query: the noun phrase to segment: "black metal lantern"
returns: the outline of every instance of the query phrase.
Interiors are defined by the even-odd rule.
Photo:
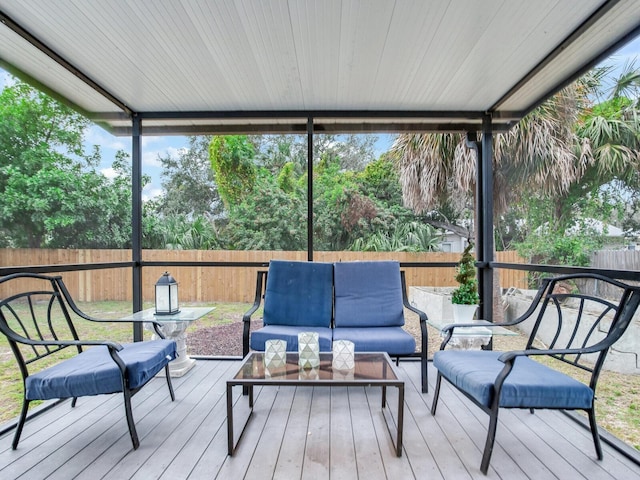
[[[178,293],[178,283],[168,272],[164,272],[155,285],[155,315],[172,315],[179,312]]]

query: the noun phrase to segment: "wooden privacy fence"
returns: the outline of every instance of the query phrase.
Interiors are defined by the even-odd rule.
[[[143,301],[153,301],[155,283],[165,270],[169,270],[179,283],[180,302],[253,302],[257,267],[214,266],[193,267],[143,267]],[[132,301],[132,268],[111,269],[65,272],[61,274],[72,295],[79,301],[101,301],[105,300]],[[130,250],[0,249],[0,266],[24,266],[120,262],[130,261],[132,257]],[[307,257],[306,251],[283,251],[143,250],[143,261],[166,262],[267,262],[272,259],[305,261]],[[314,252],[314,260],[328,262],[363,260],[396,260],[402,263],[458,262],[460,253],[359,252],[341,251],[337,252]],[[438,287],[455,286],[453,267],[405,267],[408,286],[429,286]],[[527,288],[526,272],[514,270],[501,270],[501,287],[506,288],[510,287]],[[516,252],[497,252],[497,261],[508,263],[526,263]],[[0,290],[0,295],[5,296],[12,293]]]

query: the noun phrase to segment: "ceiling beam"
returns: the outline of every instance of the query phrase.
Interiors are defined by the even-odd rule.
[[[315,119],[314,130],[317,134],[384,133],[457,133],[483,130],[481,122],[423,123],[419,122],[405,123],[394,123],[358,122],[346,123],[340,122],[324,123]],[[240,123],[229,123],[213,125],[146,125],[142,124],[142,136],[181,135],[187,136],[194,135],[225,135],[248,134],[307,134],[306,124],[294,123],[258,123],[254,124]],[[109,132],[116,136],[130,136],[132,132],[131,126],[109,127]],[[499,133],[508,131],[512,127],[513,122],[498,122],[494,122],[494,132]]]
[[[616,6],[620,0],[607,0],[590,16],[570,34],[531,70],[496,102],[489,110],[492,112],[498,110],[501,105],[518,92],[532,80],[570,46],[584,35],[592,27]],[[555,85],[533,105],[529,106],[527,113],[535,108],[574,79],[578,77],[581,73],[577,72],[572,72],[568,79],[563,79],[559,86]],[[590,67],[581,69],[584,74]],[[589,65],[595,65],[595,61],[591,61]],[[597,59],[608,56],[604,54]]]
[[[16,22],[2,10],[0,10],[0,22],[32,45],[66,70],[71,73],[91,88],[129,115],[135,114],[127,105],[102,86],[88,76],[78,68]]]

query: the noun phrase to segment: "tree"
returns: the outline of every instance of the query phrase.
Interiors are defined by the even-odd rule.
[[[52,248],[131,248],[131,169],[129,155],[122,151],[118,151],[112,166],[117,175],[112,180],[95,171],[79,172],[75,180],[75,185],[66,191],[59,214],[70,221],[50,225],[48,235],[50,239],[45,246]],[[143,179],[143,186],[150,180],[146,175]]]
[[[587,151],[575,149],[581,145],[572,129],[579,112],[573,100],[577,86],[572,84],[522,120],[507,133],[496,136],[494,146],[494,217],[504,212],[511,201],[517,198],[524,192],[539,191],[549,195],[564,191],[580,176]],[[404,203],[417,213],[428,212],[452,201],[457,202],[453,207],[458,211],[464,209],[472,198],[475,187],[476,157],[475,152],[466,146],[465,138],[458,134],[411,134],[399,136],[392,149],[398,160]]]
[[[163,215],[180,214],[189,216],[196,215],[203,215],[214,218],[221,214],[222,208],[213,169],[209,157],[208,148],[212,137],[204,136],[190,136],[188,140],[188,147],[180,150],[176,158],[169,154],[159,157],[162,167],[162,185],[164,193],[159,202],[158,209]]]
[[[88,120],[67,107],[21,82],[17,82],[4,88],[0,95],[0,194],[3,200],[0,209],[0,240],[5,247],[63,247],[86,248],[103,247],[122,248],[130,244],[130,186],[117,179],[111,181],[95,170],[100,161],[100,151],[97,146],[89,155],[83,151],[84,131],[89,124]],[[125,165],[120,157],[120,168]]]
[[[378,160],[368,163],[364,169],[357,174],[357,179],[361,186],[363,194],[386,203],[388,205],[402,205],[402,190],[397,169],[395,167],[393,159],[390,155],[386,154],[381,156]]]
[[[471,251],[474,245],[471,241],[464,250],[459,261],[456,271],[455,280],[458,284],[458,287],[452,291],[452,304],[463,305],[477,305],[479,300],[477,276],[474,257]]]
[[[314,136],[314,159],[330,158],[338,160],[342,169],[354,171],[360,171],[370,162],[374,160],[374,145],[378,138],[376,135],[360,135],[348,134],[342,135],[322,134]]]
[[[350,247],[350,250],[359,251],[400,251],[419,252],[436,251],[440,250],[440,244],[442,237],[433,226],[416,221],[405,223],[398,221],[392,230],[379,230],[366,237],[360,237],[356,239]]]
[[[261,250],[304,250],[307,246],[306,223],[306,197],[295,192],[289,193],[279,187],[275,178],[264,170],[257,176],[256,189],[261,194],[246,196],[242,202],[234,207],[229,213],[229,222],[225,230],[225,243],[228,249]]]
[[[594,106],[592,98],[602,87],[602,77],[606,71],[597,69],[565,88],[527,116],[508,132],[495,136],[494,157],[494,219],[498,222],[505,213],[522,198],[526,198],[529,205],[536,200],[552,199],[553,209],[544,215],[553,230],[561,232],[572,226],[577,212],[586,211],[585,199],[591,197],[590,204],[602,193],[601,187],[616,178],[635,179],[638,166],[638,141],[640,130],[635,112],[627,112],[622,119],[618,108],[601,104]],[[393,148],[398,156],[405,204],[417,212],[424,212],[439,208],[451,199],[458,199],[458,208],[462,209],[471,200],[475,185],[475,153],[466,147],[462,135],[401,135]]]
[[[399,205],[401,198],[400,182],[391,158],[387,157],[372,162],[368,152],[376,140],[375,136],[324,136],[315,144],[313,226],[314,250],[337,250],[357,248],[418,251],[436,249],[440,239],[433,229],[426,226],[416,227],[416,217],[411,211]],[[241,157],[247,159],[249,155],[236,155],[236,161],[223,160],[233,168],[217,171],[217,183],[233,185],[236,190],[225,204],[228,221],[223,233],[223,244],[230,248],[250,248],[299,250],[307,248],[307,192],[306,137],[282,135],[244,138],[240,141],[256,145],[255,157],[243,167]],[[227,137],[211,149],[212,155],[232,157],[233,148],[228,148],[225,143],[239,141]],[[356,159],[353,152],[365,155],[360,160]]]
[[[299,176],[303,174],[307,169],[307,137],[302,135],[280,134],[282,135],[257,135],[249,137],[250,142],[255,145],[256,151],[256,164],[261,167],[264,167],[274,175],[281,171],[287,163],[292,165],[293,173]]]
[[[593,146],[600,143],[586,136],[576,126],[591,104],[590,95],[599,84],[597,76],[601,73],[597,71],[571,84],[528,115],[507,133],[495,136],[493,165],[494,179],[494,219],[498,220],[518,198],[556,199],[569,194],[572,187],[579,184],[589,167],[597,167],[608,157],[594,153]],[[428,212],[457,198],[459,207],[471,200],[475,185],[476,158],[474,152],[465,146],[464,138],[459,135],[426,134],[422,135],[400,135],[393,148],[398,159],[405,204],[417,212]],[[556,208],[546,220],[559,229],[566,228],[566,217]],[[627,162],[631,162],[633,155],[624,155],[632,150],[619,150]],[[494,312],[499,315],[498,299],[494,298]],[[606,168],[616,168],[608,162]]]
[[[230,136],[214,136],[209,145],[209,155],[212,167],[215,173],[219,194],[228,210],[239,203],[252,194],[256,178],[256,166],[254,162],[255,148],[246,135],[234,135]]]

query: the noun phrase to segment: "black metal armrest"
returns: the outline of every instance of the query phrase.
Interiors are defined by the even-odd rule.
[[[504,352],[498,359],[500,361],[504,363],[512,363],[518,356],[539,356],[543,355],[545,356],[568,355],[581,355],[595,353],[602,351],[607,346],[598,346],[601,344],[597,344],[592,346],[584,348],[547,349],[533,349],[513,351]]]
[[[411,311],[419,316],[419,319],[421,323],[426,323],[427,321],[427,317],[426,313],[418,309],[412,305],[407,301],[408,302],[403,302],[404,307]]]
[[[243,314],[243,357],[249,353],[249,341],[250,331],[251,317],[259,308],[262,302],[263,296],[263,286],[266,286],[267,271],[258,271],[257,273],[255,297],[254,298],[254,302],[250,309]]]
[[[421,335],[421,350],[420,354],[421,360],[421,374],[422,392],[427,394],[428,390],[427,364],[428,360],[428,335],[427,324],[428,318],[425,312],[413,306],[409,301],[407,293],[405,271],[400,271],[403,305],[403,306],[419,316]]]
[[[123,349],[122,345],[113,341],[94,341],[90,340],[86,341],[80,340],[36,340],[18,336],[16,335],[11,335],[12,339],[22,344],[36,346],[58,346],[62,347],[71,346],[107,346],[110,350],[119,351]]]
[[[132,324],[141,323],[148,323],[152,324],[155,332],[160,338],[164,339],[165,337],[161,330],[162,323],[154,320],[117,319],[105,319],[93,317],[85,313],[78,307],[67,289],[65,284],[60,281],[58,285],[67,303],[75,314],[87,321],[102,323],[128,323]]]
[[[254,303],[250,309],[243,314],[243,322],[249,322],[251,321],[251,317],[259,308],[261,304],[261,302],[257,302],[259,303]]]

